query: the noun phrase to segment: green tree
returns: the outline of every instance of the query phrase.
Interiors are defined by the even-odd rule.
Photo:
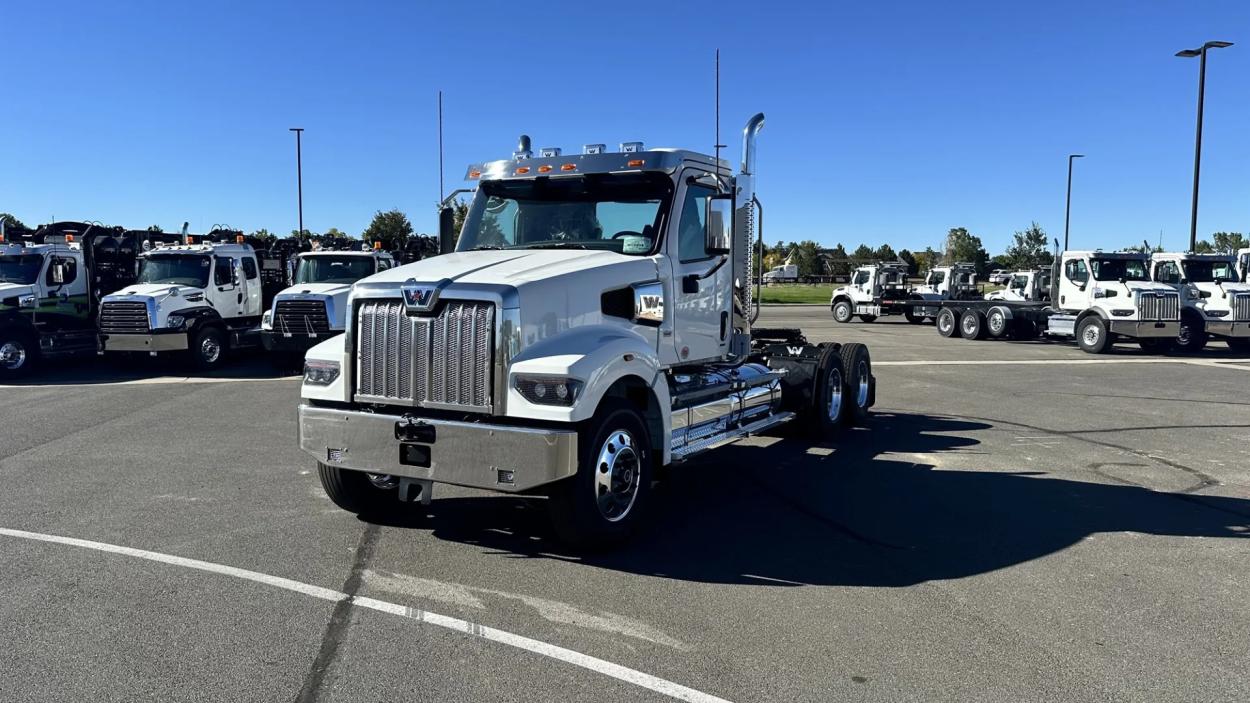
[[[270,242],[277,239],[277,236],[273,234],[266,229],[262,228],[251,232],[249,236],[263,241]]]
[[[836,276],[840,276],[849,274],[851,268],[847,253],[842,243],[838,243],[834,248],[825,252],[825,259],[829,268],[829,273]]]
[[[851,255],[851,257],[856,265],[861,265],[868,262],[874,258],[875,251],[865,244],[860,244]]]
[[[874,258],[882,262],[896,261],[898,256],[889,244],[882,244],[874,253]]]
[[[334,227],[330,228],[321,234],[322,237],[351,238],[352,236]]]
[[[1004,257],[1007,267],[1018,269],[1031,269],[1044,265],[1050,257],[1047,250],[1047,235],[1038,223],[1032,222],[1028,229],[1015,232],[1013,245],[1009,246]]]
[[[458,200],[451,204],[453,212],[453,228],[457,241],[469,213],[469,202]]]
[[[362,234],[362,239],[372,246],[372,242],[382,242],[382,249],[391,250],[400,249],[414,232],[412,225],[406,215],[398,209],[393,209],[385,212],[377,211],[370,224]]]
[[[940,259],[940,255],[930,247],[926,247],[925,251],[921,252],[917,252],[914,256],[916,268],[914,272],[918,275],[929,270],[939,263]]]
[[[898,259],[906,263],[911,274],[915,274],[918,273],[916,257],[907,249],[903,249],[898,252]]]
[[[950,229],[947,236],[943,261],[947,263],[972,262],[976,267],[978,272],[983,272],[988,262],[988,254],[984,249],[980,238],[968,232],[964,227]]]
[[[163,229],[160,225],[155,224],[147,226],[146,232],[163,232]]]
[[[1234,232],[1217,232],[1212,235],[1212,243],[1214,248],[1222,253],[1236,253],[1238,250],[1250,247],[1250,243],[1245,236],[1240,233]]]
[[[1209,240],[1198,240],[1194,248],[1194,253],[1201,254],[1207,254],[1216,253],[1217,249]]]

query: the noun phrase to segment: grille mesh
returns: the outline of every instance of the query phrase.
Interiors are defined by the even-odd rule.
[[[1175,321],[1180,319],[1179,293],[1171,292],[1165,293],[1141,293],[1138,297],[1138,309],[1140,320]]]
[[[357,324],[357,395],[415,405],[434,403],[476,409],[490,409],[493,397],[491,368],[494,332],[494,308],[493,304],[471,301],[446,301],[434,317],[413,317],[408,315],[402,300],[365,301],[359,308]]]
[[[100,326],[103,333],[113,333],[117,334],[136,333],[145,334],[149,332],[149,322],[146,304],[142,302],[116,301],[107,301],[102,304],[100,315]]]
[[[1232,307],[1234,320],[1239,322],[1250,321],[1250,294],[1239,294],[1234,297]]]
[[[276,307],[276,314],[273,324],[274,328],[277,332],[308,335],[329,333],[330,327],[325,302],[318,300],[278,300]]]

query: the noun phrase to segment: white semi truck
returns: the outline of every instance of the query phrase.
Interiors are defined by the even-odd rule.
[[[763,274],[763,281],[766,283],[774,282],[778,283],[785,282],[796,282],[799,277],[798,266],[794,264],[785,264],[774,267]]]
[[[1034,301],[1046,301],[1050,299],[1051,277],[1051,271],[1048,267],[1036,269],[1017,271],[1009,275],[1004,288],[984,294],[984,300],[1021,302]]]
[[[405,502],[429,500],[435,482],[546,496],[556,533],[563,540],[592,547],[623,541],[634,531],[649,509],[652,483],[663,469],[716,447],[788,422],[798,422],[826,441],[843,425],[863,420],[874,402],[875,386],[868,349],[861,344],[808,344],[799,330],[766,330],[752,325],[758,313],[758,291],[752,291],[752,242],[758,239],[761,206],[755,194],[755,141],[764,116],[753,116],[744,130],[742,168],[735,174],[727,161],[687,150],[644,149],[641,143],[624,143],[618,153],[594,144],[571,156],[551,147],[535,157],[525,136],[512,158],[471,167],[467,176],[478,185],[454,252],[384,271],[356,283],[349,298],[347,333],[308,350],[299,415],[299,446],[316,460],[322,485],[331,499],[345,510],[367,515],[401,509]],[[451,217],[441,217],[440,239],[449,242]]]
[[[1151,257],[1151,280],[1173,287],[1180,295],[1181,315],[1178,335],[1170,344],[1178,352],[1195,353],[1203,348],[1211,337],[1223,339],[1231,349],[1241,351],[1250,350],[1250,286],[1238,272],[1236,254],[1154,253]]]
[[[140,352],[154,356],[164,353],[185,353],[196,368],[211,369],[222,364],[230,351],[260,345],[261,314],[284,281],[282,261],[259,255],[240,233],[214,232],[201,239],[190,234],[186,243],[159,246],[140,254],[137,282],[103,298],[99,322],[100,346],[102,354]]]
[[[886,262],[862,266],[855,269],[849,284],[835,289],[831,296],[831,310],[834,320],[840,323],[848,323],[857,315],[862,322],[874,322],[879,316],[902,315],[912,324],[919,324],[938,315],[937,303],[943,300],[976,299],[980,294],[977,287],[975,266],[967,262],[934,267],[927,273],[924,284],[911,288],[907,282],[908,266],[902,262]]]
[[[395,261],[391,253],[375,248],[360,250],[335,250],[323,249],[299,253],[295,258],[292,285],[275,295],[271,306],[263,313],[261,323],[261,339],[266,350],[280,354],[297,354],[301,357],[312,346],[344,331],[349,293],[353,284],[363,278],[394,267]]]
[[[1178,335],[1180,324],[1180,301],[1178,292],[1170,286],[1149,280],[1149,255],[1129,252],[1069,251],[1057,257],[1052,270],[1049,300],[1027,301],[943,301],[937,319],[937,331],[944,337],[961,336],[966,339],[1003,338],[1030,340],[1042,335],[1053,337],[1074,337],[1079,347],[1089,353],[1103,353],[1121,338],[1137,340],[1144,350],[1157,349]]]

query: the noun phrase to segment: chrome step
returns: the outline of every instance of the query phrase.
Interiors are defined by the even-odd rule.
[[[730,430],[696,440],[671,451],[673,461],[683,461],[696,454],[713,449],[782,424],[794,418],[795,412],[786,411],[778,413]]]

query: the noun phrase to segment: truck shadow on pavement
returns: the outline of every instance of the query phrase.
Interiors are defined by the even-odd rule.
[[[426,517],[410,526],[431,531],[437,538],[478,546],[512,558],[553,558],[640,575],[712,583],[795,586],[808,584],[895,587],[982,574],[1053,554],[1100,532],[1132,532],[1165,536],[1250,538],[1250,500],[1158,492],[1131,485],[1110,485],[1055,478],[1039,471],[939,470],[944,452],[977,453],[979,441],[965,434],[992,428],[990,424],[923,415],[881,413],[865,428],[846,432],[838,444],[817,448],[803,440],[780,439],[769,446],[739,445],[713,452],[679,469],[656,489],[649,529],[620,551],[586,555],[566,549],[552,538],[543,508],[519,497],[434,499]]]
[[[146,355],[136,355],[132,357],[84,357],[44,361],[34,368],[28,377],[3,382],[7,385],[20,386],[103,385],[163,378],[269,380],[302,374],[302,363],[288,362],[260,355],[241,356],[229,359],[218,368],[208,371],[197,370],[179,356],[151,358]]]

